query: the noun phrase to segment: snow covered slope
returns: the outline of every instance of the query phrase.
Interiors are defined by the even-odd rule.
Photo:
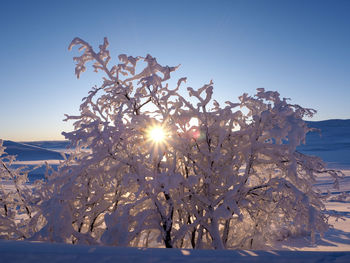
[[[311,122],[307,122],[309,126],[318,129],[319,131],[307,133],[306,144],[298,147],[298,150],[306,154],[320,156],[330,167],[346,168],[350,168],[350,120],[325,120],[327,121]],[[62,156],[58,152],[66,151],[69,141],[44,141],[22,142],[5,141],[4,144],[7,148],[7,152],[12,155],[17,155],[17,159],[21,161],[48,160],[62,160]]]
[[[9,141],[4,141],[3,145],[6,147],[5,151],[10,155],[15,155],[17,158],[13,165],[13,168],[25,166],[29,172],[27,177],[31,183],[37,179],[43,179],[46,170],[45,163],[47,162],[54,168],[58,165],[60,161],[64,159],[62,153],[65,152],[65,148],[67,147],[68,143],[67,141],[52,141],[30,142],[26,143]],[[42,165],[41,167],[37,167],[38,165]]]
[[[24,143],[15,142],[11,141],[4,141],[3,145],[6,147],[6,152],[10,155],[16,155],[18,161],[27,161],[48,160],[63,160],[63,159],[62,155],[58,152],[37,146]]]
[[[69,145],[69,141],[67,140],[61,140],[57,141],[39,141],[21,142],[24,144],[35,146],[42,148],[60,152],[62,151],[66,151]]]
[[[309,127],[317,128],[320,132],[311,132],[307,134],[306,140],[306,144],[299,147],[299,151],[309,155],[315,155],[320,157],[326,162],[329,167],[342,168],[350,168],[350,120],[338,120],[330,120],[315,122],[308,122]]]

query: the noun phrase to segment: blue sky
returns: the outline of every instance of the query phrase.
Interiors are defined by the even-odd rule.
[[[244,91],[252,95],[258,87],[279,91],[283,97],[291,98],[293,103],[319,110],[314,120],[337,118],[350,119],[350,1],[345,0],[323,1],[262,1],[189,1],[76,1],[35,1],[1,0],[0,5],[0,87],[1,91],[0,116],[0,138],[20,141],[62,139],[61,132],[71,130],[71,124],[63,122],[64,114],[77,114],[81,100],[94,84],[99,84],[99,78],[90,70],[84,73],[78,81],[75,76],[73,57],[77,51],[69,52],[67,48],[71,40],[77,36],[82,38],[97,48],[105,36],[109,38],[111,52],[117,63],[116,56],[122,52],[132,56],[151,54],[162,64],[171,66],[182,65],[174,77],[188,77],[187,85],[197,88],[214,79],[214,96],[220,103],[228,100],[235,101]]]

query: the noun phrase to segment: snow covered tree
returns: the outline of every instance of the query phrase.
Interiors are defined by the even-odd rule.
[[[74,120],[74,131],[62,133],[76,150],[57,172],[53,171],[42,193],[41,213],[45,220],[40,231],[33,235],[33,239],[61,242],[126,246],[201,248],[262,248],[291,235],[323,233],[328,227],[327,219],[323,212],[324,207],[313,185],[316,173],[331,173],[337,181],[337,172],[326,170],[321,160],[297,152],[296,147],[304,141],[306,133],[310,130],[302,118],[313,115],[314,111],[290,104],[277,93],[258,88],[256,96],[241,95],[238,103],[226,102],[224,106],[212,99],[213,83],[209,83],[198,89],[186,88],[193,101],[181,95],[181,86],[187,78],[179,79],[175,88],[169,88],[170,75],[177,67],[161,66],[153,56],[137,57],[119,55],[120,64],[111,65],[107,38],[97,52],[86,42],[76,37],[68,48],[78,46],[83,55],[74,58],[76,65],[75,72],[78,79],[90,61],[95,71],[106,74],[101,85],[93,87],[80,106],[80,116],[67,116],[66,120]]]
[[[3,140],[0,139],[0,220],[0,238],[7,239],[25,239],[30,237],[38,230],[36,225],[34,225],[32,219],[35,218],[40,217],[38,206],[38,196],[35,192],[35,188],[28,186],[28,169],[23,166],[13,169],[12,164],[16,161],[16,157],[12,155],[8,155],[5,151],[7,149],[3,145]],[[40,186],[40,182],[37,182],[36,186]]]

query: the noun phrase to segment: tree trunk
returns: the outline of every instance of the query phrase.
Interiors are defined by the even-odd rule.
[[[212,245],[214,249],[225,249],[224,244],[223,245],[222,239],[220,235],[219,229],[219,225],[217,220],[214,216],[212,219],[211,217],[210,230],[209,232],[212,239]]]

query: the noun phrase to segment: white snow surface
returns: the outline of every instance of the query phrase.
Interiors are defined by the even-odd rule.
[[[281,250],[261,251],[233,250],[189,250],[179,249],[131,248],[87,246],[60,244],[34,243],[9,241],[0,241],[0,262],[24,262],[31,263],[48,262],[52,263],[59,262],[73,262],[77,263],[84,262],[88,263],[105,262],[147,262],[151,263],[156,262],[180,262],[184,263],[189,262],[254,262],[350,262],[350,252],[335,252],[295,251],[285,251]]]

